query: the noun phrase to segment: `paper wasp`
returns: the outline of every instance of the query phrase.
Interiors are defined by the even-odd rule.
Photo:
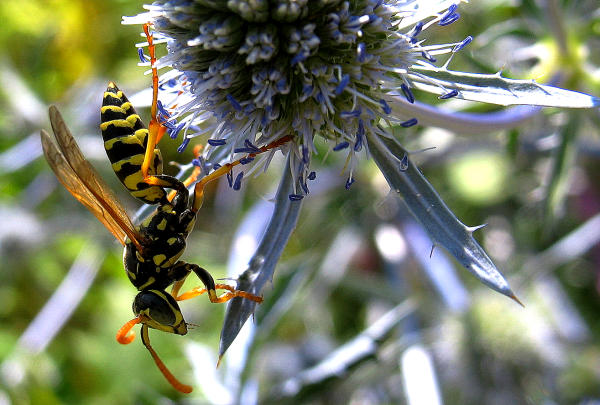
[[[196,215],[202,204],[205,184],[228,173],[245,158],[223,165],[197,182],[190,202],[187,186],[196,180],[197,172],[184,182],[174,177],[162,174],[162,158],[156,144],[165,130],[156,117],[158,82],[157,71],[153,68],[153,98],[150,127],[146,129],[133,107],[122,92],[111,82],[104,94],[101,112],[101,127],[106,151],[116,174],[133,196],[146,203],[156,205],[156,209],[138,226],[134,226],[126,212],[107,185],[84,157],[57,108],[52,106],[48,109],[55,140],[45,131],[41,130],[41,140],[46,159],[58,178],[68,191],[94,214],[124,246],[124,266],[129,279],[139,291],[132,304],[135,318],[125,324],[117,333],[117,340],[123,344],[131,343],[135,335],[129,331],[137,324],[142,324],[141,330],[142,342],[149,351],[161,372],[173,387],[183,393],[191,393],[192,387],[181,383],[172,375],[150,345],[148,327],[180,335],[187,334],[187,326],[177,302],[206,293],[212,303],[223,303],[237,296],[261,303],[263,298],[224,284],[216,284],[208,272],[197,265],[178,260],[186,247],[186,238],[193,228]],[[188,275],[193,272],[200,278],[205,288],[196,288],[179,296],[179,291]],[[278,147],[289,141],[292,137],[286,136],[247,155],[245,159]],[[152,58],[155,63],[152,37],[145,25]],[[229,290],[219,297],[215,289]],[[165,291],[170,285],[172,289],[170,294]],[[170,196],[165,188],[174,190]]]

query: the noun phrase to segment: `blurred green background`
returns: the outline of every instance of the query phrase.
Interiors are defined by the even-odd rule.
[[[481,285],[437,248],[429,260],[430,247],[399,201],[389,196],[387,185],[372,163],[364,159],[351,191],[344,190],[343,156],[314,159],[319,178],[304,205],[304,210],[257,317],[253,350],[230,350],[219,370],[214,369],[224,308],[199,298],[183,304],[186,320],[197,325],[185,338],[151,331],[152,344],[175,375],[196,389],[186,400],[165,382],[138,338],[129,346],[118,345],[113,335],[132,316],[131,303],[135,294],[122,269],[120,246],[103,227],[58,184],[41,155],[39,129],[48,128],[47,105],[57,104],[85,152],[133,214],[138,207],[117,182],[103,151],[98,129],[100,98],[108,80],[114,80],[129,95],[148,87],[150,80],[137,65],[141,27],[120,25],[121,16],[142,12],[141,1],[0,1],[0,353],[0,404],[209,403],[275,403],[413,403],[410,396],[408,349],[422,348],[432,361],[442,404],[582,404],[600,400],[600,302],[598,294],[600,267],[599,112],[545,110],[518,128],[500,133],[463,136],[439,129],[415,127],[399,135],[409,150],[437,147],[414,158],[459,219],[468,225],[489,224],[476,235],[526,306],[522,308]],[[596,1],[487,1],[461,5],[462,20],[448,27],[427,31],[431,43],[459,41],[471,34],[476,40],[451,63],[454,70],[493,73],[502,69],[509,78],[534,78],[545,83],[561,72],[560,86],[600,96],[600,12]],[[238,194],[223,186],[212,186],[184,258],[209,269],[216,278],[226,276],[226,265],[237,227],[245,219],[252,229],[252,211],[271,197],[283,163],[275,161],[268,173],[246,183]],[[374,343],[374,353],[343,364],[343,373],[316,377],[295,394],[287,392],[284,385],[360,334],[385,312],[410,299],[410,313]],[[190,162],[191,154],[177,155],[178,142],[163,140],[164,161]],[[443,108],[478,113],[492,113],[493,107],[450,101]],[[418,99],[436,104],[438,99],[419,93]],[[58,290],[48,312],[40,312]],[[232,371],[240,363],[244,372]]]

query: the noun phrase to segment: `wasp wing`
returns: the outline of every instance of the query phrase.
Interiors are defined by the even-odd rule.
[[[46,159],[59,180],[70,193],[93,213],[102,224],[125,246],[127,236],[141,253],[142,248],[141,243],[142,237],[136,229],[126,212],[107,185],[83,155],[56,106],[50,106],[49,113],[51,123],[56,141],[54,142],[46,131],[41,130],[41,140]]]

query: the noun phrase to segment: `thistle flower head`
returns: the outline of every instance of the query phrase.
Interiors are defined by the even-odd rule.
[[[277,0],[272,3],[263,0],[195,1],[172,0],[156,2],[147,7],[148,12],[126,20],[126,24],[152,22],[158,34],[167,44],[168,54],[157,62],[159,67],[170,66],[172,71],[162,75],[161,94],[173,93],[170,103],[163,100],[170,112],[171,135],[183,129],[185,138],[209,134],[207,152],[226,141],[232,151],[246,141],[260,145],[285,135],[295,135],[296,141],[289,149],[298,178],[307,179],[311,154],[315,151],[313,141],[316,134],[331,141],[333,150],[348,153],[350,165],[347,186],[352,183],[352,173],[356,160],[353,156],[365,148],[365,133],[387,136],[380,124],[381,119],[405,126],[417,124],[410,116],[393,115],[388,102],[390,96],[403,95],[410,103],[414,101],[408,74],[413,66],[433,63],[437,54],[457,51],[461,43],[428,45],[422,37],[431,24],[446,25],[458,19],[457,6],[448,1],[431,2],[427,5],[418,0]]]

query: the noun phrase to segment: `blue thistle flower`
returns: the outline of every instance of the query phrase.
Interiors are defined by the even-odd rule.
[[[407,74],[415,64],[430,64],[429,55],[450,52],[462,43],[426,46],[418,38],[430,26],[437,23],[447,24],[459,17],[453,2],[439,1],[424,15],[419,1],[298,1],[280,0],[274,4],[239,0],[197,3],[181,0],[158,1],[147,7],[149,12],[126,20],[127,24],[152,21],[157,32],[167,43],[168,54],[158,62],[160,66],[172,66],[173,72],[164,76],[160,90],[179,94],[172,103],[178,106],[170,110],[172,119],[183,125],[203,123],[201,132],[187,131],[185,139],[205,133],[209,127],[212,139],[225,140],[236,147],[248,139],[257,144],[265,144],[285,134],[296,134],[297,142],[286,151],[293,157],[292,167],[299,167],[297,175],[306,178],[309,173],[310,156],[315,150],[313,142],[315,135],[330,140],[335,151],[341,145],[349,145],[348,154],[355,154],[363,149],[365,131],[387,136],[377,123],[382,119],[399,124],[412,117],[394,115],[387,101],[391,95],[402,94],[412,102],[411,82]]]

